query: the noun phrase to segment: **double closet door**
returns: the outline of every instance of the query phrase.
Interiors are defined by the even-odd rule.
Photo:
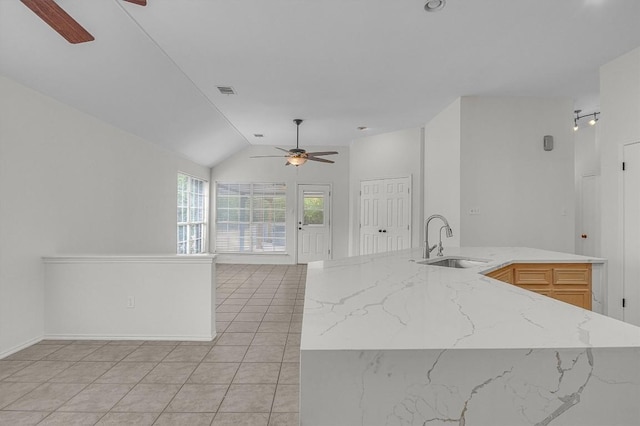
[[[409,176],[404,178],[381,179],[362,181],[360,191],[360,255],[371,254],[403,249],[411,247],[411,180]]]

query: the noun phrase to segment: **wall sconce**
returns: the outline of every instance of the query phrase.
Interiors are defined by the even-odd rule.
[[[578,110],[574,110],[575,116],[574,121],[574,125],[573,130],[576,131],[579,129],[578,122],[581,119],[589,117],[593,117],[589,120],[588,124],[592,126],[596,124],[598,120],[598,116],[601,112],[594,112],[589,114],[581,115],[579,113],[583,111],[579,109]]]

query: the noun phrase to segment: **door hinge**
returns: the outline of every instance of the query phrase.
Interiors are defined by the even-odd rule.
[[[622,170],[625,171],[626,169],[626,163],[624,162],[622,162]]]
[[[625,308],[626,306],[626,299],[624,298],[622,298],[622,307]]]

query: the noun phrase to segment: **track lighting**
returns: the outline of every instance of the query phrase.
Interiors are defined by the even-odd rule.
[[[588,117],[593,117],[588,121],[589,125],[593,126],[597,123],[600,112],[594,112],[589,114],[581,115],[579,113],[583,111],[579,109],[578,110],[574,110],[575,116],[574,121],[574,125],[573,130],[576,131],[579,129],[578,122],[581,119]]]

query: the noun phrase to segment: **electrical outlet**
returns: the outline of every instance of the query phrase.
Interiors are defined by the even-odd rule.
[[[478,207],[473,207],[469,209],[469,215],[480,215],[480,208]]]
[[[135,297],[133,296],[128,296],[127,299],[127,308],[135,308]]]

